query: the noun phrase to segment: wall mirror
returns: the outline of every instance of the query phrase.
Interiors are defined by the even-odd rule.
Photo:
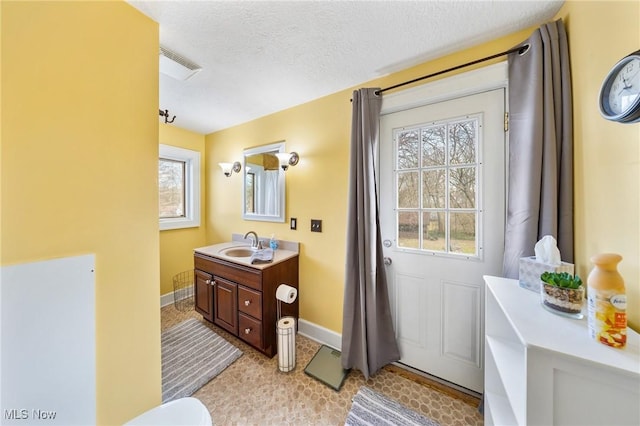
[[[276,153],[284,152],[285,146],[284,140],[279,142],[249,149],[245,149],[243,154],[244,166],[243,211],[243,219],[248,220],[280,222],[285,222],[285,179],[284,172],[280,167]]]

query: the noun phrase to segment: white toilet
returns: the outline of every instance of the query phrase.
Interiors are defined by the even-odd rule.
[[[126,423],[125,426],[198,426],[212,426],[212,420],[208,410],[198,399],[191,397],[185,397],[161,405],[145,412]]]

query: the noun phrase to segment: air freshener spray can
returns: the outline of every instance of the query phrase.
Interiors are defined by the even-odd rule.
[[[620,348],[624,347],[626,343],[627,318],[626,313],[626,298],[624,280],[617,270],[617,265],[622,259],[621,255],[610,253],[594,255],[591,259],[594,266],[587,279],[588,319],[588,327],[591,338],[609,346]]]

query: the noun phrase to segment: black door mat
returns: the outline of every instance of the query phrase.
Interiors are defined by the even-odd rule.
[[[344,381],[350,370],[343,368],[341,362],[341,352],[323,344],[305,368],[304,372],[308,375],[327,385],[337,391],[339,391]]]

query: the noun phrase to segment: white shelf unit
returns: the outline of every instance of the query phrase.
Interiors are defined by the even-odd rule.
[[[519,287],[517,280],[485,276],[486,290],[485,317],[485,425],[601,425],[605,426],[640,425],[640,337],[631,329],[627,329],[627,346],[622,349],[608,347],[591,339],[588,334],[586,318],[579,320],[563,317],[547,311],[541,306],[539,294]]]

